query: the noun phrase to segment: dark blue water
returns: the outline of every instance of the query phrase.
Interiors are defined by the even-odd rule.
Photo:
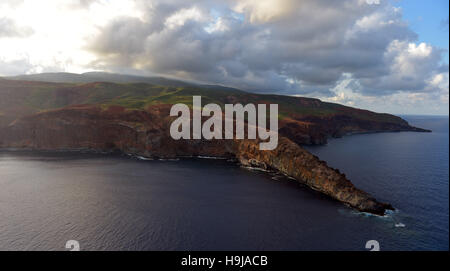
[[[406,226],[388,233],[384,242],[386,248],[398,249],[429,250],[448,250],[449,231],[449,117],[411,116],[402,116],[412,125],[423,128],[431,129],[434,133],[414,133],[408,132],[356,135],[340,139],[331,140],[327,146],[315,147],[309,147],[308,149],[332,166],[343,170],[352,182],[363,190],[368,191],[379,199],[389,202],[399,210],[391,216],[393,220]],[[373,233],[377,235],[382,233]]]
[[[333,140],[326,146],[309,149],[331,165],[340,168],[357,186],[370,192],[379,199],[392,203],[399,211],[383,218],[360,214],[320,194],[289,180],[275,180],[267,174],[250,171],[220,160],[140,161],[126,157],[85,154],[39,153],[18,153],[0,152],[0,250],[65,250],[66,240],[79,240],[82,250],[364,250],[367,240],[378,240],[382,250],[448,250],[448,140],[448,118],[414,118],[410,119],[412,124],[435,130],[432,134],[412,133],[399,133],[359,135]]]

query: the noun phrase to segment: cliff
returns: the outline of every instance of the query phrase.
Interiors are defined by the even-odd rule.
[[[260,151],[258,142],[254,140],[228,140],[222,141],[210,140],[173,140],[169,134],[169,126],[172,119],[169,116],[170,105],[157,105],[150,107],[146,110],[128,110],[119,106],[111,106],[106,109],[100,106],[85,105],[67,107],[62,109],[51,110],[19,118],[0,130],[0,148],[14,148],[40,150],[76,150],[85,149],[101,151],[108,151],[117,150],[127,153],[143,156],[165,158],[184,157],[205,155],[238,159],[244,165],[255,166],[263,168],[276,170],[295,179],[295,180],[346,204],[358,210],[379,215],[383,215],[387,209],[392,209],[391,205],[378,202],[368,194],[356,188],[345,176],[305,150],[297,144],[284,137],[280,137],[277,149],[270,151]]]

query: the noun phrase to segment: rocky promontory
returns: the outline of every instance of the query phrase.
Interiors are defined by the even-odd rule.
[[[38,113],[20,118],[12,122],[7,126],[0,130],[0,148],[6,149],[57,150],[84,150],[107,151],[120,151],[124,153],[148,157],[169,158],[199,156],[211,156],[229,158],[236,158],[243,165],[275,170],[293,178],[297,181],[325,194],[358,210],[379,215],[383,215],[387,209],[393,209],[389,204],[381,203],[365,192],[358,189],[342,174],[286,137],[280,137],[278,147],[272,151],[260,151],[258,140],[174,140],[170,137],[169,130],[171,119],[169,115],[170,105],[153,106],[147,110],[128,110],[119,106],[111,106],[105,109],[99,106],[80,105]]]

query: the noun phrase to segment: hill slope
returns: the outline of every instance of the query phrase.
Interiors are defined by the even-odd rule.
[[[381,114],[331,103],[322,102],[316,99],[276,95],[267,95],[250,93],[234,89],[210,86],[205,87],[195,86],[163,86],[144,83],[132,83],[122,84],[102,82],[92,83],[54,83],[34,81],[2,80],[0,84],[0,125],[5,125],[18,118],[30,114],[80,104],[100,105],[104,108],[114,105],[121,106],[129,110],[147,110],[154,105],[183,103],[192,105],[192,95],[201,95],[203,105],[210,103],[215,103],[222,105],[229,103],[255,104],[268,103],[279,105],[280,133],[286,136],[298,144],[325,144],[328,137],[339,137],[346,134],[357,133],[389,131],[426,131],[412,126],[399,117],[387,114]]]

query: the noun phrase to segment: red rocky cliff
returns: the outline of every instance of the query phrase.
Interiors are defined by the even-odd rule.
[[[340,172],[327,166],[328,165],[295,143],[284,137],[280,137],[277,149],[270,151],[259,151],[259,143],[255,140],[223,140],[219,141],[195,140],[174,140],[170,137],[169,128],[172,119],[168,117],[170,106],[166,105],[151,106],[148,110],[127,110],[118,106],[114,106],[104,109],[99,106],[73,106],[66,108],[44,112],[21,118],[13,122],[0,130],[0,148],[14,148],[40,150],[75,150],[86,149],[100,151],[108,151],[117,150],[127,153],[150,157],[170,158],[203,155],[233,158],[237,158],[242,164],[276,170],[312,188],[361,211],[383,215],[386,209],[393,209],[390,205],[378,202],[367,193],[358,189]]]

